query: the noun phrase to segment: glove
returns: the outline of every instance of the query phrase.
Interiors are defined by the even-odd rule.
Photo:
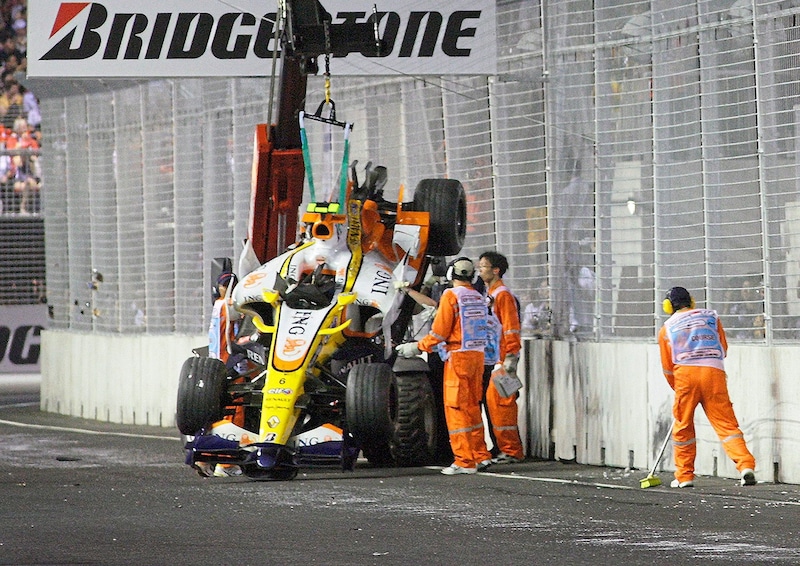
[[[410,285],[410,283],[406,281],[394,281],[393,284],[395,289],[399,292],[407,292],[408,289]]]
[[[404,358],[412,358],[417,356],[421,354],[421,351],[418,346],[418,342],[412,342],[410,343],[400,344],[395,348],[399,355]]]
[[[519,354],[507,354],[504,359],[503,364],[504,369],[509,373],[516,373],[518,363],[519,359]]]

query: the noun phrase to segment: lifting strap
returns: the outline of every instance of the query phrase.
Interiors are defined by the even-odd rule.
[[[338,127],[344,129],[344,148],[342,161],[340,166],[338,202],[343,205],[346,199],[347,177],[347,169],[349,161],[350,145],[350,134],[353,127],[352,123],[337,121],[335,103],[330,95],[330,85],[329,56],[326,52],[325,59],[325,98],[319,105],[314,114],[308,114],[303,111],[299,113],[300,134],[302,147],[302,152],[310,193],[311,203],[317,202],[307,134],[305,127],[305,119],[321,122],[327,125],[323,146],[325,162],[328,166],[331,187],[327,202],[333,202],[335,197],[334,190],[334,177],[332,153],[333,143],[333,127]],[[329,106],[328,116],[323,116],[323,111],[326,106]],[[326,45],[328,40],[327,25],[326,26]]]

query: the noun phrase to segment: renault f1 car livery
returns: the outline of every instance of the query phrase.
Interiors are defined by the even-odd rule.
[[[207,476],[217,463],[237,466],[252,479],[292,479],[301,467],[334,465],[351,470],[360,451],[373,465],[425,465],[449,457],[447,438],[441,416],[441,374],[435,375],[423,358],[397,359],[392,346],[403,341],[410,328],[415,302],[397,289],[405,282],[418,289],[435,258],[459,253],[465,236],[466,202],[462,185],[457,180],[427,179],[418,183],[412,201],[404,204],[402,185],[397,203],[383,200],[386,168],[367,166],[365,183],[359,187],[354,165],[344,203],[311,203],[302,218],[304,231],[296,244],[243,277],[232,294],[234,307],[255,327],[249,342],[235,346],[234,364],[198,355],[186,360],[180,375],[176,423],[187,438],[186,462]]]

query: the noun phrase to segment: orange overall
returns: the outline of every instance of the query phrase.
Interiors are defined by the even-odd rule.
[[[446,290],[441,297],[438,310],[432,325],[431,332],[417,343],[421,351],[432,352],[438,343],[444,342],[447,356],[444,366],[444,408],[451,446],[454,456],[454,464],[462,468],[475,469],[478,463],[491,459],[491,455],[486,446],[480,406],[484,357],[482,349],[465,349],[462,331],[459,296],[465,294],[474,299],[473,295],[477,295],[477,300],[482,304],[482,296],[469,285],[465,285]]]
[[[517,393],[505,398],[500,396],[493,382],[489,380],[488,387],[486,391],[486,403],[493,432],[499,451],[518,459],[524,459],[524,453],[518,429],[518,418]],[[500,347],[500,364],[507,354],[519,355],[521,349],[520,324],[516,300],[501,280],[497,280],[487,292],[493,299],[492,310],[500,322],[503,330]]]
[[[698,403],[702,406],[726,453],[734,462],[738,471],[755,468],[755,459],[748,449],[737,421],[728,393],[723,361],[727,351],[727,343],[724,330],[715,311],[703,309],[685,309],[677,312],[665,322],[659,333],[659,343],[663,372],[669,384],[675,392],[673,411],[675,422],[672,435],[676,468],[675,477],[679,482],[692,481],[694,477],[694,462],[696,454],[696,442],[694,422],[694,414]]]

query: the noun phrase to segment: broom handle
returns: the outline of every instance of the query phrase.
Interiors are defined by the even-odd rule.
[[[650,476],[653,476],[665,452],[667,446],[671,438],[672,430],[674,426],[674,419],[671,425],[662,445],[658,456],[650,472]]]

